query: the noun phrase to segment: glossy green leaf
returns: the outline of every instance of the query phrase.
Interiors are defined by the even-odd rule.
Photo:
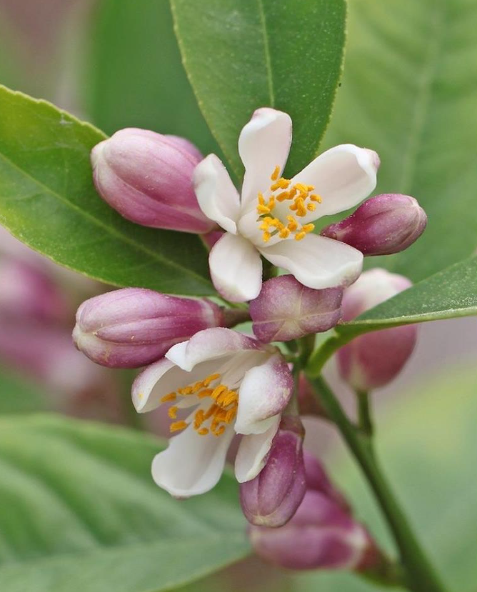
[[[336,326],[337,333],[347,336],[364,333],[369,331],[407,324],[477,315],[477,257],[474,256],[432,276],[368,311],[353,321]]]
[[[158,441],[137,432],[45,416],[29,418],[0,418],[0,465],[0,589],[10,592],[159,592],[184,585],[245,556],[249,551],[234,478],[226,475],[215,489],[206,495],[181,502],[172,498],[153,483],[150,471],[151,458],[161,449]]]
[[[237,150],[237,143],[240,130],[258,107],[271,106],[291,114],[294,125],[294,141],[289,162],[290,172],[295,172],[309,162],[315,155],[329,119],[341,70],[346,9],[344,0],[302,0],[298,2],[265,0],[171,0],[177,34],[186,70],[206,119],[235,172],[240,176],[242,169]]]
[[[0,221],[17,237],[31,247],[48,256],[56,262],[86,275],[115,285],[147,287],[169,293],[204,295],[214,293],[209,279],[206,251],[199,238],[193,235],[148,229],[126,221],[103,201],[94,190],[89,155],[92,147],[104,138],[103,134],[88,124],[80,122],[68,114],[43,101],[38,101],[0,86],[0,217]]]
[[[350,142],[376,150],[382,158],[377,193],[404,193],[416,197],[428,213],[429,223],[424,234],[414,246],[399,255],[367,260],[371,266],[380,265],[409,276],[415,282],[470,255],[477,247],[477,211],[476,204],[477,169],[475,162],[477,147],[477,3],[473,0],[387,0],[381,3],[374,0],[354,0],[350,3],[348,40],[342,88],[338,92],[334,116],[325,139],[326,146]]]
[[[474,427],[477,410],[477,373],[475,367],[458,366],[446,368],[445,372],[394,395],[394,402],[388,402],[388,413],[377,424],[378,453],[390,481],[433,562],[448,584],[447,590],[471,591],[475,587],[476,569],[475,554],[476,542],[477,490],[475,471],[477,460],[477,432]],[[347,452],[343,451],[328,462],[328,467],[351,500],[358,517],[366,523],[374,535],[391,550],[389,535],[373,499],[359,472]],[[333,573],[310,573],[292,578],[294,585],[287,592],[374,592],[379,589],[351,574]]]
[[[100,0],[92,10],[83,33],[88,42],[81,44],[80,50],[88,52],[83,71],[84,78],[80,90],[85,102],[85,109],[92,122],[108,133],[112,133],[118,129],[133,126],[186,137],[200,147],[204,153],[217,152],[217,146],[200,111],[182,65],[179,51],[173,29],[172,19],[168,0]]]

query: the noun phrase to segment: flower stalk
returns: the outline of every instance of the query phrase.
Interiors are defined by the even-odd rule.
[[[311,381],[315,388],[320,394],[320,402],[340,432],[348,447],[360,466],[379,504],[398,547],[403,568],[405,573],[404,577],[407,587],[413,592],[445,592],[446,589],[435,572],[416,537],[405,515],[391,489],[378,463],[373,447],[371,438],[362,436],[359,429],[350,422],[334,394],[323,379],[314,377]]]

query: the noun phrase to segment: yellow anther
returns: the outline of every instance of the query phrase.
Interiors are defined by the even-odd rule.
[[[289,229],[285,227],[280,230],[279,235],[280,238],[285,239],[290,235],[290,229]]]
[[[225,390],[226,392],[227,388],[225,385],[221,384],[214,388],[210,398],[217,399]]]
[[[257,207],[257,212],[260,214],[269,214],[271,211],[269,207],[259,204]]]
[[[203,410],[201,409],[199,409],[196,413],[194,419],[194,428],[197,429],[198,429],[205,419],[205,415]]]
[[[294,189],[295,188],[299,191],[306,194],[308,191],[307,186],[301,183],[297,183],[294,185]]]
[[[219,407],[215,404],[213,404],[207,411],[203,416],[204,420],[208,419],[214,415],[219,409]]]
[[[192,394],[193,388],[192,386],[187,386],[187,387],[179,389],[177,392],[182,395],[188,395]]]
[[[278,179],[280,172],[280,167],[277,165],[274,170],[270,178],[271,178],[272,181],[276,181]]]
[[[286,189],[290,186],[291,181],[282,177],[283,178],[280,178],[274,183],[270,186],[270,190],[272,191],[276,191],[278,189]]]
[[[288,214],[287,219],[289,222],[287,226],[288,229],[292,232],[293,232],[298,229],[298,224],[294,217]]]
[[[172,392],[162,397],[160,400],[161,403],[172,401],[176,400],[177,396],[175,392]],[[140,399],[142,398],[142,394],[137,395]]]
[[[314,190],[316,188],[312,185],[308,185],[307,187],[307,191],[309,192]]]
[[[220,374],[216,373],[215,373],[206,378],[203,382],[204,387],[208,387],[210,383],[219,378],[220,378]]]
[[[315,225],[311,223],[303,225],[301,230],[305,232],[305,233],[309,233],[313,231],[315,227]]]
[[[210,397],[213,391],[213,389],[203,389],[203,390],[199,392],[197,396],[201,399],[203,398]]]
[[[260,205],[265,205],[265,199],[262,193],[260,191],[258,194],[258,201]]]
[[[173,406],[169,408],[168,412],[168,416],[172,419],[176,419],[177,415],[178,408],[177,406]]]
[[[271,210],[273,210],[275,206],[275,197],[273,196],[271,196],[268,202],[267,207]]]
[[[294,186],[289,192],[289,199],[293,199],[296,195],[298,191],[297,190]]]
[[[277,201],[282,202],[287,199],[289,199],[289,195],[290,195],[288,191],[284,191],[279,194],[276,196]]]
[[[222,435],[225,431],[225,426],[221,426],[215,431],[213,431],[214,436],[218,437]]]
[[[206,428],[202,428],[198,430],[198,434],[202,436],[209,434],[209,430]]]
[[[293,211],[296,211],[298,207],[296,201],[294,203],[289,206],[289,209]]]
[[[270,239],[271,238],[271,234],[269,232],[265,231],[264,233],[263,231],[262,238],[263,242],[267,243]]]
[[[306,236],[306,232],[302,231],[300,231],[300,232],[296,234],[294,238],[298,241],[302,240]]]
[[[224,419],[225,423],[229,424],[232,422],[236,415],[236,408],[233,408],[228,411]]]
[[[316,194],[312,194],[311,196],[310,194],[310,200],[314,202],[321,203],[322,201],[322,197]]]
[[[316,207],[316,204],[314,203],[308,203],[307,206],[306,205],[308,211],[315,211]]]
[[[185,429],[188,425],[186,421],[181,420],[173,423],[170,426],[170,431],[171,433]]]

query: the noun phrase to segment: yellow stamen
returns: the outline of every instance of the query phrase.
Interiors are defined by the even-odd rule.
[[[270,239],[271,238],[271,234],[268,232],[263,232],[262,237],[263,242],[267,243]]]
[[[287,226],[288,229],[292,232],[296,231],[298,227],[298,224],[294,217],[288,214],[287,219],[289,222]]]
[[[257,207],[257,212],[261,214],[269,214],[271,211],[272,210],[268,207],[260,204]]]
[[[300,232],[296,234],[294,238],[298,241],[302,240],[306,236],[306,232],[302,231],[300,231]]]
[[[315,227],[315,225],[311,223],[303,225],[301,230],[306,233],[309,233],[313,231]]]
[[[210,383],[219,378],[220,378],[220,374],[216,373],[215,373],[206,378],[203,382],[204,387],[208,387]]]
[[[168,416],[172,419],[176,419],[177,415],[178,408],[177,406],[173,406],[169,408],[168,412]]]
[[[279,194],[276,196],[277,201],[282,202],[287,199],[289,199],[290,194],[289,193],[288,191],[284,191]]]
[[[307,186],[301,183],[296,183],[294,186],[297,190],[303,193],[308,193]]]
[[[206,428],[202,428],[198,430],[198,434],[202,436],[209,434],[209,430]]]
[[[270,178],[271,178],[272,181],[276,181],[278,179],[280,171],[280,167],[277,165],[274,170]]]
[[[306,205],[308,211],[315,211],[316,207],[316,204],[314,203],[308,203],[307,206]]]
[[[217,430],[213,432],[214,436],[218,437],[222,435],[223,434],[225,430],[225,426],[220,426]]]
[[[163,403],[172,401],[176,400],[177,396],[176,393],[172,392],[164,396],[160,399],[160,402]],[[142,394],[140,394],[139,396],[140,400],[142,398]]]
[[[310,194],[310,200],[314,202],[321,203],[322,201],[322,197],[316,194],[312,194],[311,196]]]
[[[171,433],[185,429],[188,425],[186,421],[181,420],[173,423],[170,426],[170,432],[173,432]]]
[[[279,235],[280,238],[285,239],[289,236],[291,232],[288,228],[284,227],[284,228],[280,230]]]

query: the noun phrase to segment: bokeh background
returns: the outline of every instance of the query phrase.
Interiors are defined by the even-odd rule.
[[[0,83],[50,101],[109,132],[133,126],[189,137],[206,153],[218,149],[196,105],[180,61],[166,2],[145,0],[0,0]],[[421,537],[446,579],[452,582],[455,590],[477,590],[477,339],[477,319],[461,319],[421,325],[417,350],[401,376],[389,387],[376,392],[378,446],[386,470]],[[129,401],[129,387],[133,373],[107,370],[94,365],[75,350],[70,339],[77,305],[86,298],[110,288],[61,268],[29,250],[0,227],[0,414],[22,414],[45,410],[103,422],[123,424],[162,435],[166,424],[158,413],[139,422]],[[250,559],[190,587],[186,590],[273,590],[279,592],[363,592],[377,588],[346,574],[321,573],[293,574],[269,568],[256,559]],[[361,479],[332,429],[326,423],[307,419],[307,446],[323,459],[356,508],[357,515],[392,549],[386,530]],[[346,137],[346,125],[332,122],[325,144],[335,140],[366,144],[371,131],[354,126],[351,137]],[[365,51],[368,32],[351,19],[349,45]],[[352,400],[330,363],[326,372],[352,413]],[[393,110],[393,104],[381,105],[379,81],[371,78],[362,84],[375,84],[376,108]],[[338,97],[337,111],[353,108]],[[468,142],[468,130],[462,130],[462,142]],[[380,152],[379,144],[370,146]]]

